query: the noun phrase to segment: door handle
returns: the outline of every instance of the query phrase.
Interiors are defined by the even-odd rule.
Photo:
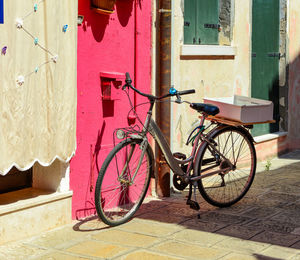
[[[268,57],[272,57],[276,58],[277,57],[279,59],[286,56],[284,55],[286,54],[282,54],[278,52],[274,52],[272,53],[268,53],[267,55]]]
[[[204,23],[204,28],[218,29],[219,31],[220,27],[220,24],[210,24],[206,23],[205,25]]]

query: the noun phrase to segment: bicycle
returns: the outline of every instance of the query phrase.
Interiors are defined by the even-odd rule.
[[[233,126],[211,120],[208,126],[203,125],[208,116],[216,116],[219,112],[219,108],[210,104],[198,103],[191,103],[187,101],[182,101],[181,96],[194,93],[194,89],[181,91],[171,88],[168,94],[159,97],[144,93],[133,87],[129,73],[126,73],[125,85],[121,88],[127,93],[133,112],[135,109],[128,94],[130,89],[143,96],[148,98],[150,106],[142,129],[135,127],[122,128],[116,129],[114,136],[121,140],[112,150],[103,163],[97,179],[95,191],[95,202],[97,214],[103,222],[111,226],[116,226],[124,223],[131,219],[142,203],[147,193],[151,176],[154,176],[154,159],[153,152],[147,137],[148,133],[152,136],[160,148],[167,163],[173,172],[173,184],[176,189],[183,190],[189,185],[189,190],[186,204],[198,211],[200,207],[196,199],[196,188],[208,203],[218,207],[228,207],[242,199],[249,189],[254,179],[256,168],[256,155],[253,138],[249,132],[249,126]],[[172,153],[167,142],[158,126],[152,118],[152,113],[155,103],[172,96],[176,97],[175,103],[187,103],[195,110],[201,114],[199,124],[188,137],[187,144],[191,143],[193,147],[191,154],[188,158],[182,153]],[[191,198],[194,193],[194,200]]]

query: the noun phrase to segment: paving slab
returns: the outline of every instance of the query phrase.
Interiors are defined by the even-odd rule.
[[[300,237],[295,235],[289,234],[284,234],[266,231],[261,233],[260,233],[255,236],[251,238],[251,240],[259,242],[269,243],[275,245],[279,245],[288,247],[299,241]]]
[[[84,239],[87,234],[83,234],[79,232],[74,231],[74,229],[69,226],[64,226],[66,227],[56,229],[45,233],[40,236],[34,237],[25,241],[26,244],[31,245],[33,244],[41,248],[46,248],[44,249],[53,248],[60,249],[71,245],[75,243]]]
[[[84,257],[76,255],[68,254],[64,252],[57,252],[53,251],[55,252],[50,252],[50,253],[37,258],[35,259],[38,260],[90,260],[91,258]]]
[[[266,243],[262,243],[253,241],[245,240],[232,237],[231,238],[221,241],[213,247],[223,249],[229,251],[241,253],[248,254],[260,253],[261,252],[270,246],[270,244]]]
[[[106,230],[97,234],[93,235],[92,236],[93,239],[100,240],[108,243],[124,245],[125,246],[142,248],[145,247],[149,247],[149,246],[158,242],[162,239],[157,237],[141,234],[128,232],[121,230],[115,229],[113,230]]]
[[[244,224],[254,219],[252,219],[248,217],[230,214],[226,213],[222,213],[221,211],[212,211],[201,214],[201,219],[202,221],[219,223],[226,224]]]
[[[185,259],[185,258],[170,256],[165,255],[148,251],[139,251],[141,250],[134,252],[129,254],[125,256],[120,258],[120,259],[129,260],[167,260],[181,260]]]
[[[300,255],[297,255],[292,257],[291,256],[290,260],[300,260]]]
[[[256,235],[263,232],[264,231],[262,228],[258,228],[248,227],[237,225],[231,225],[217,231],[216,233],[243,239],[246,240],[250,239]]]
[[[214,245],[226,239],[228,239],[228,237],[220,234],[210,233],[197,230],[185,229],[174,234],[169,236],[170,239],[178,241],[185,242],[189,244],[197,244],[203,246],[209,247]]]
[[[15,260],[27,259],[31,257],[37,257],[42,255],[46,253],[48,249],[42,248],[41,248],[31,245],[26,245],[22,243],[14,242],[16,243],[10,243],[9,246],[5,245],[1,246],[0,249],[0,259],[2,260],[6,260],[17,259]]]
[[[279,208],[273,207],[255,207],[241,213],[242,216],[251,217],[249,218],[256,219],[267,219],[279,214],[279,213],[283,212],[283,210]]]
[[[222,259],[229,260],[257,260],[259,259],[255,256],[250,254],[251,255],[236,253],[231,253],[227,255],[222,258]]]
[[[277,220],[268,219],[266,220],[255,220],[252,222],[246,223],[248,224],[244,225],[250,228],[260,229],[262,230],[280,233],[286,234],[287,233],[292,233],[297,227],[298,226],[292,223],[288,222],[287,222],[283,219],[277,221]]]
[[[297,226],[300,226],[300,215],[298,210],[291,209],[293,210],[286,210],[283,212],[272,217],[271,219],[277,221],[281,221],[282,219],[287,222],[293,224]]]
[[[193,244],[193,245],[186,243],[182,243],[174,241],[169,241],[164,243],[163,243],[151,248],[153,251],[165,253],[176,256],[182,257],[186,259],[217,259],[222,257],[228,253],[225,250],[213,248],[203,247]]]
[[[79,243],[70,247],[66,249],[66,251],[74,254],[78,254],[84,256],[96,257],[105,258],[112,258],[125,253],[128,252],[132,251],[132,249],[128,247],[116,245],[112,245],[111,243],[107,243],[100,241],[88,240]]]
[[[284,247],[275,245],[271,245],[271,246],[261,252],[261,254],[268,257],[284,259],[288,259],[294,257],[298,254],[299,254],[299,250],[291,248]]]
[[[216,223],[210,222],[204,222],[197,218],[192,218],[180,223],[180,225],[188,229],[199,230],[213,233],[229,225],[227,224]]]
[[[259,198],[262,200],[269,200],[267,199],[275,200],[284,201],[285,203],[294,202],[300,199],[300,196],[289,194],[281,192],[272,192],[274,191],[261,195]]]
[[[291,244],[291,248],[299,249],[299,254],[300,252],[300,241],[297,242],[292,245]]]
[[[192,217],[187,217],[176,215],[169,214],[171,215],[164,214],[160,214],[155,212],[150,212],[137,216],[142,219],[148,220],[165,223],[174,223],[178,224],[183,222]],[[196,217],[196,213],[194,217],[195,219]]]
[[[184,228],[179,225],[162,223],[154,221],[139,219],[135,219],[135,220],[120,226],[119,229],[123,231],[138,233],[155,237],[161,237],[163,238],[173,234],[183,229]]]

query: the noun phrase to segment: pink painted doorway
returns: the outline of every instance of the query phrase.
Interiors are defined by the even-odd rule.
[[[95,182],[104,159],[113,147],[113,132],[115,128],[128,126],[128,114],[130,107],[127,97],[123,91],[117,88],[124,83],[124,72],[129,72],[134,80],[134,85],[143,92],[150,93],[151,71],[151,1],[135,0],[117,0],[112,14],[107,15],[97,13],[91,6],[91,2],[87,0],[78,0],[78,15],[83,16],[82,24],[78,25],[77,94],[77,151],[71,162],[70,185],[73,191],[72,212],[72,217],[79,219],[95,213],[94,196]],[[144,102],[144,98],[132,95],[133,103],[138,104]],[[148,106],[138,107],[138,112],[143,119]]]

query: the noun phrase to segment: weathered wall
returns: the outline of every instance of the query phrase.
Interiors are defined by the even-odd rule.
[[[289,91],[288,96],[289,102],[288,109],[289,107],[288,128],[288,132],[289,148],[291,149],[300,148],[300,44],[299,46],[300,38],[300,30],[299,26],[300,22],[300,6],[298,0],[289,0],[289,25],[288,29],[289,41],[288,49],[289,47],[289,63],[288,67],[289,75],[288,81],[289,87]]]
[[[183,97],[185,99],[194,102],[202,102],[203,97],[213,97],[232,96],[233,94],[248,95],[250,88],[250,26],[250,0],[240,1],[233,1],[236,3],[230,8],[235,11],[232,15],[232,41],[231,46],[236,47],[236,56],[181,56],[181,47],[183,44],[183,9],[183,0],[175,0],[174,27],[178,28],[174,33],[174,80],[175,88],[179,90],[188,89],[196,89],[196,94]],[[185,104],[179,105],[173,104],[173,151],[182,150],[187,137],[187,133],[190,129],[193,122],[197,120],[198,114],[192,110]]]

